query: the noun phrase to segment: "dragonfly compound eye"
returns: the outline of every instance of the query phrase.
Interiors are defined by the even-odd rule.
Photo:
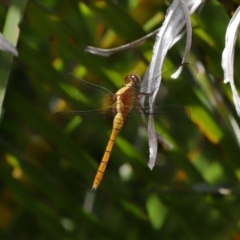
[[[136,86],[140,86],[141,82],[141,79],[138,74],[133,74],[126,76],[125,81],[126,84],[132,82],[134,82],[132,83]]]

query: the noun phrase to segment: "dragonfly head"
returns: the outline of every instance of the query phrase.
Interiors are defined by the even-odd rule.
[[[140,88],[141,84],[141,79],[138,74],[129,74],[131,75],[127,75],[125,78],[125,83],[131,86],[132,87],[136,88]]]

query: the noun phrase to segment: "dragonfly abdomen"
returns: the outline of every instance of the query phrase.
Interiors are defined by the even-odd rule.
[[[103,177],[104,172],[106,167],[114,145],[116,138],[124,124],[125,118],[122,113],[117,113],[113,121],[113,126],[111,135],[109,139],[108,144],[106,148],[105,152],[99,167],[96,174],[93,185],[92,189],[94,189],[96,190],[101,181]]]

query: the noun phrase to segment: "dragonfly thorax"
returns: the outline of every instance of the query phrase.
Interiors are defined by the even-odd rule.
[[[125,78],[125,81],[126,85],[131,86],[131,87],[139,89],[141,85],[141,78],[137,75],[139,74],[130,74],[129,76],[128,74]]]

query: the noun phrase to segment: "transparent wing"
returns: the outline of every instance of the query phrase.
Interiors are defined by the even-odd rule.
[[[183,105],[177,104],[170,104],[168,105],[156,106],[153,111],[153,113],[149,112],[148,116],[149,115],[153,115],[154,116],[155,124],[156,131],[163,135],[166,133],[170,134],[172,136],[180,136],[184,134],[190,122],[190,118],[191,114],[189,109]]]
[[[154,90],[149,91],[147,82],[143,82],[139,96],[139,103],[135,110],[133,110],[131,114],[128,118],[129,123],[127,125],[132,126],[125,129],[130,132],[140,132],[140,135],[147,136],[147,124],[149,116],[151,115],[154,117],[155,127],[158,133],[164,136],[168,133],[179,138],[183,136],[188,128],[190,121],[191,114],[188,105],[193,103],[191,102],[193,96],[191,92],[192,86],[196,84],[194,79],[197,73],[197,69],[195,65],[189,64],[185,64],[182,71],[181,75],[176,79],[171,79],[171,75],[175,72],[177,68],[173,68],[164,73],[161,77],[162,79],[162,83],[157,95],[154,109],[151,110],[148,106],[148,97],[152,94]],[[131,135],[131,134],[126,134],[127,136]],[[132,136],[136,136],[133,133]],[[152,138],[149,135],[148,138]],[[137,130],[132,130],[135,128]]]
[[[111,107],[112,106],[113,98],[113,93],[107,89],[98,85],[84,80],[70,73],[66,73],[65,76],[65,81],[61,81],[61,86],[63,90],[67,95],[67,100],[74,110],[81,110],[81,111],[85,110],[94,109],[106,109]]]
[[[135,138],[140,136],[150,138],[155,136],[151,136],[147,133],[148,125],[148,119],[151,114],[154,117],[156,129],[159,134],[163,136],[167,134],[181,135],[185,132],[187,127],[190,122],[190,118],[191,114],[189,109],[183,105],[177,104],[168,104],[156,106],[152,113],[149,108],[142,108],[142,112],[136,111],[136,109],[132,110],[127,119],[125,126],[123,130],[125,135],[129,138]]]
[[[81,148],[86,149],[86,151],[90,153],[97,159],[101,159],[104,150],[108,141],[112,127],[113,119],[113,114],[101,110],[79,111],[65,111],[56,113],[53,118],[55,124],[59,126],[60,130],[64,132],[76,142]],[[94,148],[91,147],[94,146]]]
[[[186,92],[191,89],[192,85],[196,84],[195,80],[195,76],[197,75],[198,70],[196,66],[193,64],[185,63],[183,64],[182,65],[182,70],[180,75],[176,79],[172,78],[172,75],[176,72],[179,67],[174,67],[166,71],[160,76],[154,79],[148,79],[147,81],[145,77],[145,79],[142,83],[140,93],[140,97],[141,97],[140,101],[142,105],[145,105],[145,99],[156,91],[158,92],[157,94],[156,101],[156,105],[159,104],[172,103],[173,99],[178,99],[178,103],[180,101],[179,96],[183,93],[186,97]],[[157,87],[157,81],[158,83],[160,78],[160,85],[161,86]]]
[[[113,99],[113,93],[108,90],[107,89],[79,78],[78,78],[72,74],[66,74],[65,81],[60,84],[62,84],[62,88],[66,94],[64,96],[64,100],[66,103],[63,108],[57,109],[57,112],[53,116],[53,121],[58,125],[60,129],[68,134],[72,137],[81,145],[78,146],[86,146],[94,142],[99,141],[101,146],[105,139],[105,145],[108,138],[108,134],[111,130],[113,117],[112,109]]]

